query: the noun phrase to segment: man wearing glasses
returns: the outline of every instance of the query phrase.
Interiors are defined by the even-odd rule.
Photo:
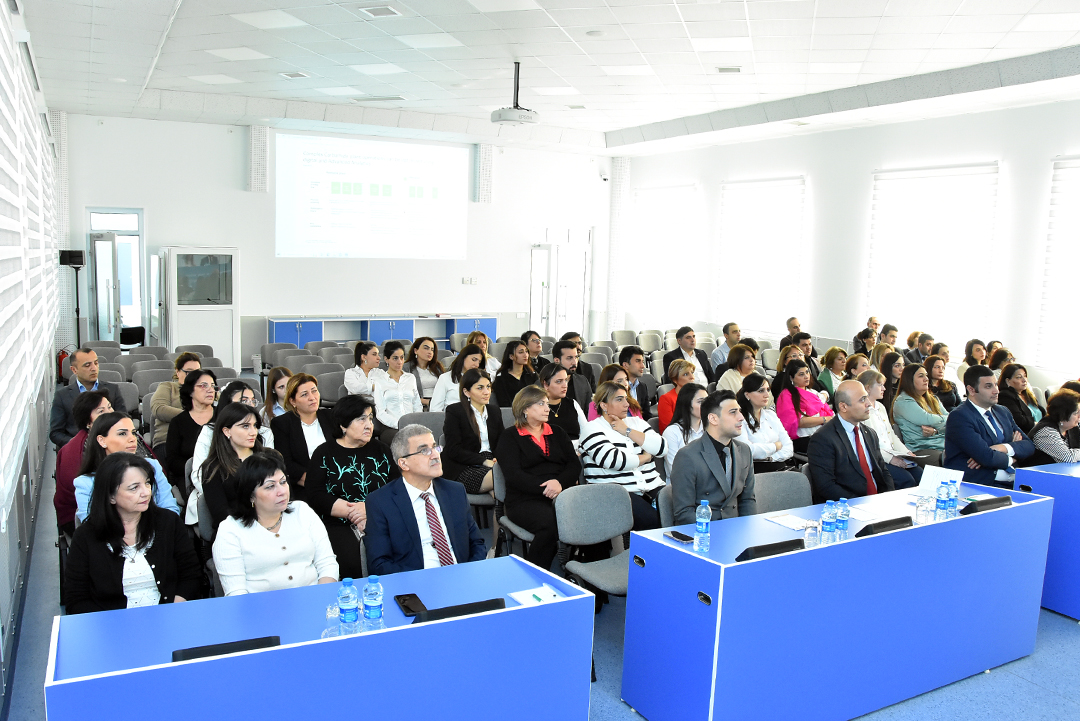
[[[365,542],[370,573],[381,575],[398,572],[431,568],[485,559],[487,552],[486,545],[473,519],[464,485],[442,478],[441,446],[437,446],[430,430],[418,423],[399,429],[391,444],[391,454],[401,471],[402,476],[368,495],[366,501],[367,521]]]

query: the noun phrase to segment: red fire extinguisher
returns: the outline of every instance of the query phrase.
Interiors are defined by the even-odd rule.
[[[58,364],[57,369],[57,377],[62,379],[64,364],[65,360],[69,357],[69,353],[65,350],[61,350],[58,355],[57,360]]]

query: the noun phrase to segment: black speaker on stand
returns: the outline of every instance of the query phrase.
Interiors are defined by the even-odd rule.
[[[59,261],[60,265],[74,268],[75,272],[75,303],[76,343],[76,348],[81,347],[80,311],[79,284],[79,272],[85,265],[85,252],[81,250],[61,250],[59,253]]]

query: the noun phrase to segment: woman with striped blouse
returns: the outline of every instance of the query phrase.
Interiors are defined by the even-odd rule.
[[[660,527],[659,513],[655,507],[655,500],[665,483],[660,477],[653,459],[663,457],[667,451],[665,440],[650,427],[647,421],[628,415],[629,403],[626,389],[611,381],[600,383],[592,399],[600,415],[585,425],[581,432],[580,448],[585,478],[590,483],[619,483],[630,493],[634,520],[634,530],[645,530]]]

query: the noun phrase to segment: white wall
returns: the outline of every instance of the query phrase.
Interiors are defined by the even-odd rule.
[[[754,287],[767,288],[761,292],[791,292],[791,315],[799,315],[805,328],[816,335],[850,339],[873,310],[864,308],[872,181],[873,171],[994,161],[1000,164],[997,237],[1003,249],[995,278],[965,278],[962,268],[934,268],[931,259],[927,270],[939,274],[942,283],[967,283],[972,303],[989,303],[1000,310],[1004,340],[1020,361],[1033,359],[1036,348],[1042,254],[1047,228],[1052,158],[1080,153],[1080,102],[1070,102],[824,133],[632,159],[632,185],[642,187],[700,183],[708,195],[710,208],[718,207],[718,185],[725,180],[806,176],[815,262],[804,271],[788,266],[779,258],[764,258],[761,268],[726,270],[725,315],[712,321],[739,320],[739,305],[754,302]],[[930,299],[911,299],[925,305],[925,329],[933,333],[934,313],[964,313],[964,308],[937,308]],[[967,338],[948,338],[955,360]],[[671,317],[669,328],[701,317],[696,311],[684,319]],[[774,332],[782,331],[785,318],[776,318]],[[714,239],[716,218],[713,212],[709,237]],[[903,293],[903,278],[896,278],[896,292]]]
[[[510,148],[494,150],[492,204],[470,203],[466,261],[276,259],[274,251],[274,195],[246,191],[247,132],[245,127],[74,115],[69,116],[71,247],[84,247],[88,230],[86,208],[99,206],[143,208],[148,250],[168,245],[236,246],[241,250],[240,300],[242,315],[448,312],[529,312],[530,245],[544,242],[546,228],[596,228],[604,259],[606,255],[609,192],[598,171],[609,164],[604,158]],[[477,276],[479,285],[461,285],[462,276]]]

